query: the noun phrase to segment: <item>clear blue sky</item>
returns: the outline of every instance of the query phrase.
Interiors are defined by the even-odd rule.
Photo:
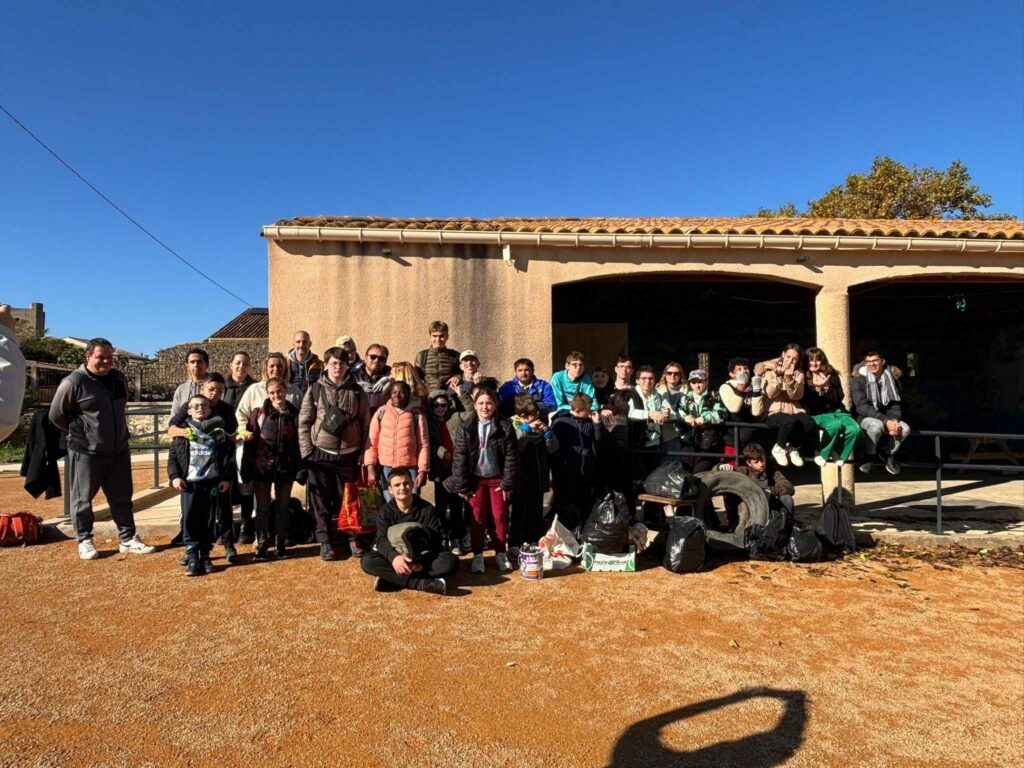
[[[959,157],[998,210],[1024,214],[1024,20],[1021,2],[924,2],[550,3],[393,3],[133,3],[6,0],[0,15],[0,101],[77,169],[165,241],[257,307],[267,304],[266,247],[258,228],[279,218],[326,213],[394,216],[741,215],[790,200],[801,205],[885,153],[907,164],[942,166]],[[43,300],[53,335],[107,336],[119,346],[141,352],[205,337],[244,308],[180,264],[127,223],[0,113],[0,300],[20,305]]]

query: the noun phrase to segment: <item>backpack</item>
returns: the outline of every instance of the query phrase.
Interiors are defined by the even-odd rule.
[[[23,546],[38,542],[41,534],[41,527],[39,518],[25,511],[17,512],[0,512],[0,546]]]

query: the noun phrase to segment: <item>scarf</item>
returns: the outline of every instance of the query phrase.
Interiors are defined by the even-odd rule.
[[[891,403],[900,401],[896,388],[895,380],[887,366],[877,380],[865,367],[861,367],[859,373],[867,379],[867,391],[868,397],[874,407],[879,410],[879,402],[883,406],[887,406]]]

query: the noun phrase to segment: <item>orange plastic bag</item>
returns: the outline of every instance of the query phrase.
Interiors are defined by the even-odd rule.
[[[378,487],[365,482],[345,483],[343,498],[338,519],[338,531],[353,534],[363,534],[375,532],[377,515],[383,504],[383,496]]]

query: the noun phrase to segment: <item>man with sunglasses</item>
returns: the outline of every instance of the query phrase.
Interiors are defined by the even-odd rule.
[[[384,344],[374,343],[367,348],[364,358],[352,367],[352,376],[367,395],[371,415],[386,401],[384,394],[386,388],[391,381],[391,368],[388,364],[389,350]]]

